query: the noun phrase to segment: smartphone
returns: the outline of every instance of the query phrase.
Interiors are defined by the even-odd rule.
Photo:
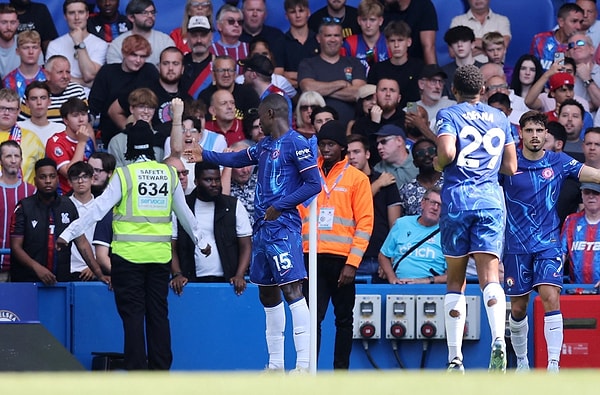
[[[418,110],[417,103],[415,102],[407,102],[407,113],[411,113],[418,114]]]
[[[560,65],[564,65],[564,60],[565,56],[564,52],[557,52],[554,54],[554,58],[555,62],[559,62]]]

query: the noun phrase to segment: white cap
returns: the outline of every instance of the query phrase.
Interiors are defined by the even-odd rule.
[[[197,30],[211,31],[211,26],[206,16],[192,16],[189,20],[188,25],[187,27],[188,31]]]

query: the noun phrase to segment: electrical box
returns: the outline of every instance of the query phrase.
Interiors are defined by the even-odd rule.
[[[415,315],[416,329],[416,339],[443,339],[446,337],[445,333],[444,310],[444,296],[436,295],[418,295],[416,298],[416,311]]]
[[[481,309],[481,298],[478,296],[466,296],[466,302],[467,310],[465,326],[464,330],[463,339],[468,340],[480,340]]]
[[[381,339],[381,295],[356,295],[353,313],[353,339]]]
[[[387,295],[386,302],[386,316],[385,320],[386,336],[387,339],[415,339],[415,296],[411,295]]]

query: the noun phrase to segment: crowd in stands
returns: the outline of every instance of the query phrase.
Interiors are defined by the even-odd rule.
[[[440,217],[442,173],[434,168],[437,146],[436,118],[438,111],[458,103],[453,84],[455,73],[463,66],[476,65],[484,76],[481,101],[501,110],[508,117],[515,146],[521,147],[520,117],[532,109],[546,114],[549,122],[545,150],[565,153],[593,168],[600,169],[600,29],[596,0],[578,0],[560,5],[556,11],[556,28],[533,36],[529,53],[522,53],[514,65],[504,62],[512,41],[518,39],[508,17],[495,13],[487,0],[465,0],[466,12],[458,9],[449,26],[440,26],[432,0],[361,0],[355,8],[341,0],[329,0],[319,10],[307,0],[228,0],[218,10],[210,0],[188,0],[171,3],[184,15],[167,32],[155,29],[158,7],[152,0],[129,0],[122,15],[119,0],[65,0],[62,9],[69,31],[59,37],[46,4],[21,0],[0,4],[0,137],[2,246],[12,252],[0,256],[0,281],[91,281],[110,273],[111,214],[85,232],[101,271],[86,266],[82,254],[90,253],[78,244],[67,251],[55,251],[53,240],[101,194],[116,169],[137,161],[126,152],[144,131],[151,156],[174,167],[185,193],[187,204],[207,235],[214,252],[205,257],[176,223],[173,227],[172,289],[179,294],[186,282],[231,282],[237,295],[244,292],[250,259],[257,167],[230,168],[191,163],[185,154],[199,144],[206,151],[229,152],[246,150],[264,138],[257,109],[264,99],[273,93],[287,98],[290,125],[307,139],[332,192],[349,166],[356,181],[356,196],[328,209],[330,191],[317,195],[325,217],[344,212],[365,238],[345,259],[332,258],[326,247],[318,252],[335,264],[353,266],[357,274],[393,284],[445,283],[447,269],[437,232]],[[597,225],[600,220],[600,186],[568,179],[557,201],[567,273],[572,282],[600,285]],[[265,23],[269,7],[283,7],[289,26],[285,31]],[[444,38],[452,62],[437,64],[436,35]],[[180,98],[184,104],[181,123],[174,122],[173,102]],[[329,232],[334,227],[333,223],[319,223]],[[347,354],[337,367],[347,368]],[[305,207],[299,207],[302,218],[309,216]]]

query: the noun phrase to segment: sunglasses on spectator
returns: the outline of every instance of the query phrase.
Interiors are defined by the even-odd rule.
[[[238,25],[242,26],[242,25],[244,21],[243,19],[238,19],[230,18],[225,20],[226,21],[228,25],[233,26],[237,23]]]
[[[178,176],[187,176],[189,174],[189,170],[185,169],[187,170],[177,171]]]
[[[417,158],[423,158],[427,156],[435,156],[436,154],[436,147],[435,147],[432,146],[427,148],[418,150],[414,152],[414,156]]]
[[[382,144],[380,145],[385,145],[390,141],[396,138],[396,136],[389,136],[384,138],[383,138],[377,141],[376,145]]]
[[[572,49],[575,47],[582,47],[587,45],[587,44],[585,40],[576,40],[576,41],[568,43],[568,49]]]
[[[300,111],[304,112],[309,110],[314,111],[321,106],[317,105],[300,105]]]
[[[208,7],[212,4],[209,2],[191,2],[190,5],[192,7],[201,7],[203,8]]]
[[[334,17],[324,17],[322,20],[323,23],[327,23],[340,24],[342,23],[342,20],[340,18]]]

